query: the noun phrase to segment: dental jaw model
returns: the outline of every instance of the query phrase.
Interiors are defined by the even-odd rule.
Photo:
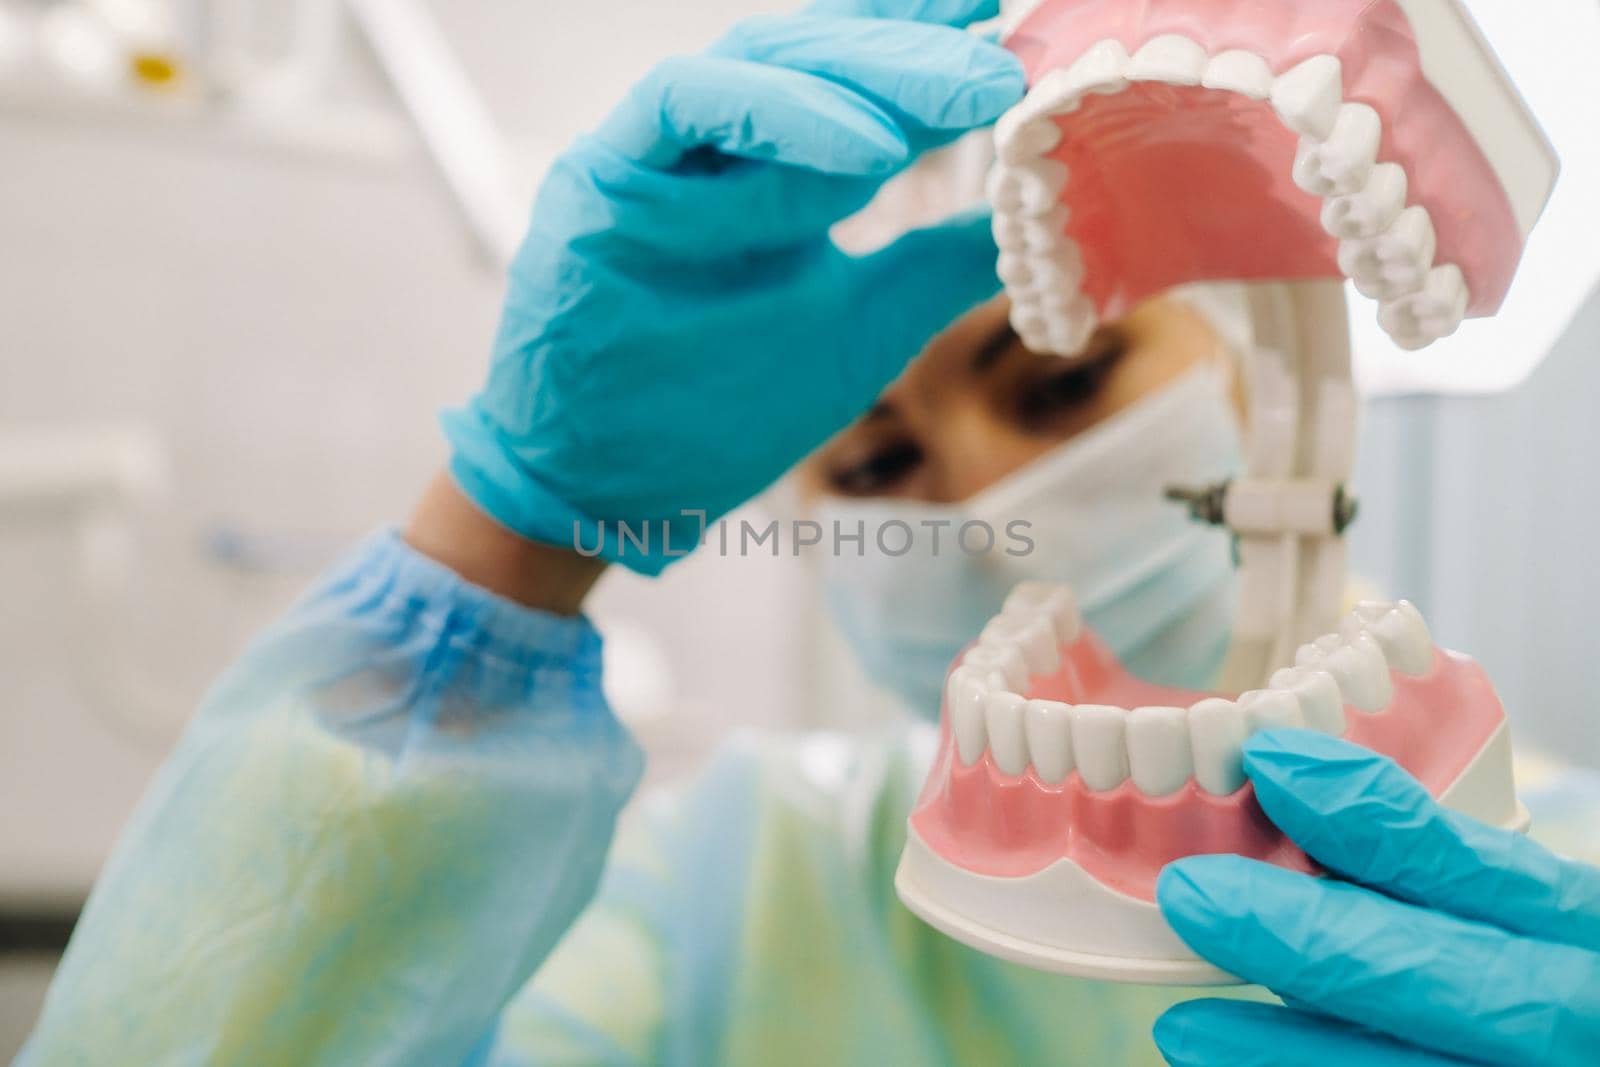
[[[1192,0],[1050,0],[1008,6],[1006,44],[1025,61],[1032,91],[995,129],[999,158],[988,184],[1014,326],[1030,349],[1072,357],[1099,323],[1172,286],[1205,279],[1266,282],[1249,290],[1254,331],[1245,474],[1188,498],[1195,516],[1230,528],[1239,557],[1239,616],[1218,694],[1165,688],[1135,678],[1081,621],[1070,587],[1024,583],[953,666],[946,684],[940,752],[912,815],[895,885],[905,905],[940,930],[983,951],[1041,969],[1101,979],[1176,984],[1224,983],[1233,979],[1195,956],[1166,925],[1152,898],[1161,866],[1186,854],[1231,852],[1310,872],[1312,864],[1265,819],[1241,770],[1240,748],[1251,732],[1284,726],[1322,730],[1392,756],[1446,805],[1497,826],[1527,827],[1514,791],[1505,715],[1485,672],[1472,660],[1435,647],[1422,616],[1408,603],[1367,603],[1341,615],[1347,572],[1343,533],[1355,510],[1343,487],[1353,464],[1355,413],[1343,279],[1377,302],[1380,323],[1402,348],[1420,348],[1499,306],[1556,175],[1554,155],[1456,0],[1277,0],[1246,5]]]

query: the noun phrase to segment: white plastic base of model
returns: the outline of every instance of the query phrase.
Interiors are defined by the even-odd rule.
[[[1196,956],[1166,924],[1157,905],[1110,889],[1066,858],[1033,875],[1015,878],[980,875],[956,866],[935,853],[911,827],[896,875],[896,893],[912,912],[946,935],[988,954],[1040,970],[1096,980],[1161,985],[1239,985],[1241,980]],[[1509,731],[1504,723],[1441,798],[1442,804],[1475,818],[1523,833],[1531,818],[1513,794]]]

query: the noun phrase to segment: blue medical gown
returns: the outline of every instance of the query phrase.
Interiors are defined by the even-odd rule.
[[[734,737],[688,789],[649,798],[626,819],[597,892],[618,812],[639,776],[640,754],[599,696],[600,642],[587,623],[524,610],[472,588],[385,533],[356,551],[246,654],[213,693],[141,806],[92,895],[22,1064],[480,1065],[975,1064],[1159,1065],[1148,1029],[1162,1009],[1194,991],[1111,985],[1040,974],[976,953],[936,933],[901,908],[891,889],[906,819],[932,750],[932,730],[912,726],[877,739]]]

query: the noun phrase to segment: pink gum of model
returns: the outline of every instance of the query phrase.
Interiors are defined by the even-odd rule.
[[[1061,784],[1045,784],[1030,769],[1018,778],[1003,774],[988,751],[970,767],[959,760],[947,713],[942,717],[941,745],[934,769],[910,819],[917,833],[939,856],[973,873],[1004,877],[1028,876],[1068,857],[1100,882],[1127,895],[1150,901],[1160,869],[1171,860],[1200,853],[1234,853],[1303,871],[1314,870],[1313,864],[1268,821],[1248,784],[1226,797],[1203,792],[1192,779],[1174,795],[1151,798],[1129,781],[1110,791],[1090,791],[1074,770]],[[1458,778],[1504,720],[1503,709],[1483,669],[1473,660],[1436,648],[1432,668],[1420,678],[1390,671],[1395,694],[1386,709],[1373,714],[1345,706],[1346,739],[1390,756],[1437,795]],[[1075,643],[1062,649],[1062,665],[1054,675],[1034,680],[1028,698],[1118,706],[1190,706],[1212,694],[1144,683],[1121,666],[1101,640],[1087,630]]]
[[[1143,298],[1190,280],[1340,278],[1336,241],[1319,226],[1321,200],[1295,186],[1290,175],[1299,139],[1282,125],[1270,104],[1223,91],[1141,82],[1116,95],[1088,97],[1077,111],[1056,120],[1067,136],[1050,156],[1066,164],[1071,175],[1064,194],[1073,213],[1065,231],[1082,246],[1086,293],[1105,318],[1115,318]],[[1491,166],[1455,112],[1424,77],[1412,28],[1393,0],[1144,0],[1050,0],[1023,20],[1005,44],[1022,59],[1032,85],[1045,71],[1066,66],[1099,40],[1116,39],[1132,53],[1154,36],[1179,33],[1200,43],[1211,54],[1238,48],[1263,56],[1277,75],[1320,53],[1341,59],[1345,99],[1373,106],[1384,122],[1379,160],[1400,163],[1409,178],[1408,203],[1426,206],[1437,230],[1437,262],[1459,265],[1469,286],[1469,316],[1491,315],[1500,307],[1518,262],[1523,241],[1510,204]]]

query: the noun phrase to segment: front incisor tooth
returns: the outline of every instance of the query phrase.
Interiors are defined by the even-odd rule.
[[[985,701],[985,724],[988,736],[989,748],[1000,771],[1008,776],[1017,777],[1024,773],[1028,764],[1028,749],[1024,732],[1023,717],[1026,700],[1015,693],[996,691],[988,694]]]
[[[1072,745],[1078,772],[1086,787],[1094,791],[1110,791],[1127,779],[1129,771],[1126,738],[1126,713],[1123,709],[1104,705],[1075,705],[1070,708]]]
[[[1346,728],[1343,696],[1335,679],[1326,671],[1313,668],[1285,668],[1273,674],[1269,683],[1271,688],[1292,692],[1297,700],[1307,727],[1334,736],[1341,736]]]
[[[1380,647],[1369,635],[1362,634],[1344,643],[1321,663],[1321,667],[1334,677],[1346,702],[1367,713],[1377,712],[1386,707],[1392,697],[1392,681],[1387,663]]]
[[[1342,240],[1355,240],[1376,237],[1390,227],[1404,208],[1408,189],[1408,179],[1402,166],[1392,163],[1380,163],[1373,168],[1360,192],[1333,198],[1324,205],[1321,218],[1324,229],[1331,235]]]
[[[962,662],[964,666],[970,666],[985,675],[996,674],[1002,678],[1006,689],[1019,693],[1025,690],[1028,680],[1027,666],[1019,650],[1007,645],[981,643],[967,651]]]
[[[1081,626],[1081,618],[1076,597],[1070,586],[1060,583],[1025,581],[1015,586],[1005,601],[1002,614],[1040,614],[1049,619],[1061,644],[1070,644],[1078,638]]]
[[[1126,69],[1127,78],[1131,81],[1155,81],[1169,84],[1190,86],[1199,85],[1206,68],[1207,54],[1203,46],[1190,38],[1177,34],[1165,34],[1150,39],[1133,54]]]
[[[1274,688],[1247,692],[1238,697],[1238,703],[1244,714],[1247,727],[1250,733],[1274,729],[1300,729],[1306,726],[1305,715],[1295,694],[1291,690]]]
[[[969,767],[980,759],[987,743],[986,704],[989,693],[998,689],[1001,679],[987,676],[978,670],[964,666],[953,671],[947,681],[946,694],[946,706],[960,761]]]
[[[1070,709],[1065,703],[1043,700],[1029,700],[1024,711],[1024,727],[1031,761],[1040,780],[1047,784],[1058,784],[1065,780],[1075,766],[1072,746]]]
[[[1126,71],[1131,60],[1124,46],[1114,39],[1104,39],[1091,46],[1069,67],[1061,83],[1061,90],[1076,98],[1088,93],[1113,94],[1122,92],[1128,85]]]
[[[1186,710],[1178,707],[1151,706],[1138,708],[1128,713],[1126,727],[1130,774],[1137,788],[1149,796],[1168,796],[1180,790],[1193,774],[1194,768]]]
[[[1365,104],[1348,103],[1341,106],[1332,136],[1324,142],[1302,137],[1293,170],[1294,181],[1305,191],[1323,197],[1353,194],[1361,190],[1375,165],[1382,131],[1381,120],[1376,111]]]
[[[1263,56],[1246,51],[1230,50],[1211,58],[1202,77],[1201,84],[1207,88],[1236,93],[1253,99],[1264,100],[1270,96],[1274,80],[1270,67]]]
[[[1379,312],[1379,324],[1403,349],[1417,350],[1456,332],[1464,319],[1469,302],[1469,295],[1463,272],[1453,264],[1447,264],[1430,270],[1421,291],[1381,304]]]
[[[1323,54],[1308,59],[1275,80],[1270,95],[1272,104],[1284,124],[1299,134],[1324,141],[1332,135],[1342,101],[1342,64],[1336,56]]]
[[[1053,628],[1047,618],[1040,616],[1013,616],[1002,613],[987,624],[979,640],[986,644],[1008,644],[1020,650],[1030,677],[1040,677],[1053,674],[1059,666],[1059,654]]]
[[[1189,726],[1195,778],[1201,789],[1212,795],[1227,796],[1238,790],[1244,783],[1241,750],[1247,735],[1244,713],[1237,702],[1219,698],[1212,698],[1197,703],[1189,710]]]

